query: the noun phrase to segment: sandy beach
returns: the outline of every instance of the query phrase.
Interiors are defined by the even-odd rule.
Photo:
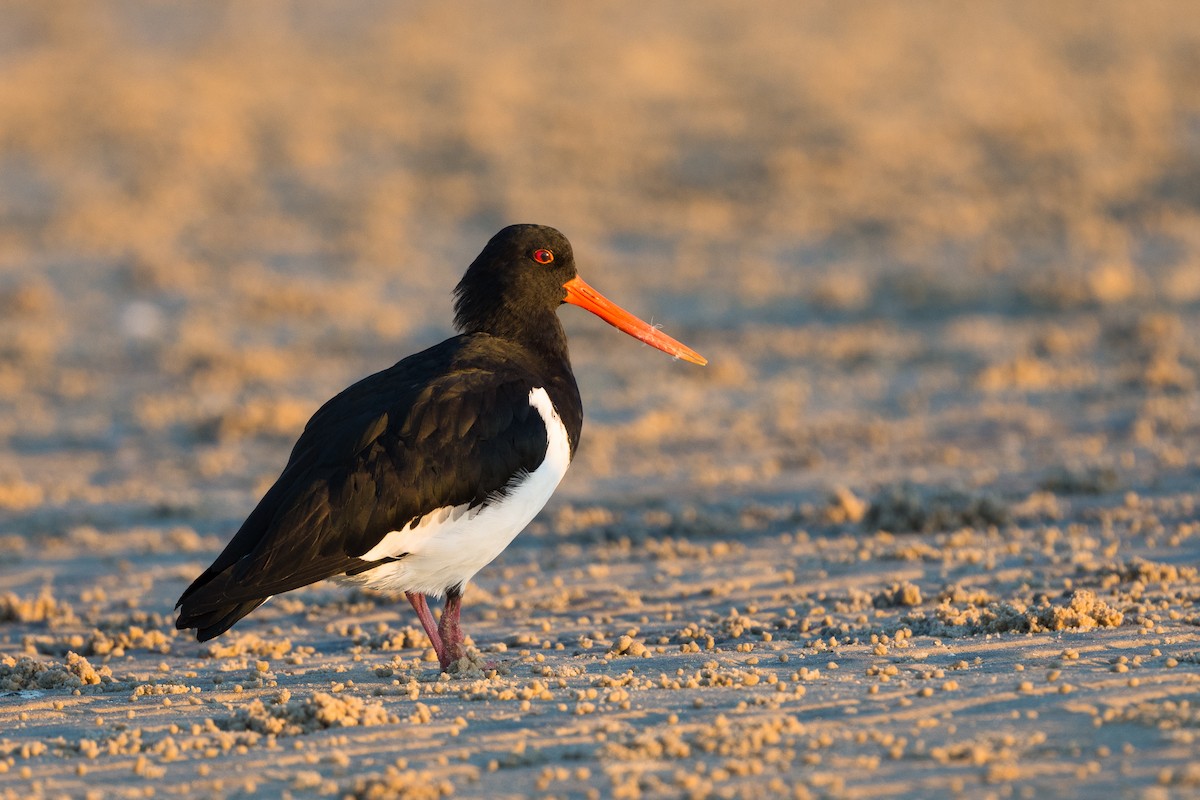
[[[183,4],[9,2],[0,25],[0,798],[896,798],[1200,798],[1200,16],[1191,2],[536,3],[288,2]],[[407,602],[327,582],[276,597],[220,638],[202,644],[174,628],[174,604],[276,479],[309,415],[344,386],[452,334],[451,290],[492,233],[514,221],[554,225],[571,238],[581,273],[595,288],[707,356],[704,369],[670,359],[569,306],[561,311],[586,412],[579,454],[548,507],[467,589],[462,613],[473,656],[445,675]]]

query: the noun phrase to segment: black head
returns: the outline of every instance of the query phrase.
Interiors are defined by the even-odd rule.
[[[455,326],[463,332],[485,332],[503,336],[515,334],[514,326],[522,329],[551,315],[566,298],[565,284],[577,275],[571,246],[566,237],[554,228],[531,224],[516,224],[504,228],[491,239],[470,266],[455,290]]]

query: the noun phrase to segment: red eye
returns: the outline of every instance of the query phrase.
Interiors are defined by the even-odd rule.
[[[538,263],[543,264],[550,264],[554,259],[554,255],[550,250],[544,249],[538,249],[532,254],[532,258]]]

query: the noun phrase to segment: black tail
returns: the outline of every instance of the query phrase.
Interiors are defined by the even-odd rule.
[[[240,603],[234,603],[216,608],[210,611],[191,613],[185,606],[176,622],[176,627],[181,630],[195,627],[197,640],[201,642],[207,641],[229,630],[234,624],[264,603],[267,598],[263,598]]]
[[[237,622],[263,604],[270,597],[231,599],[224,590],[228,584],[231,567],[220,573],[214,573],[211,568],[198,577],[185,591],[175,606],[181,611],[175,623],[178,630],[195,629],[197,641],[207,641],[225,632]]]
[[[195,628],[198,641],[205,641],[220,635],[271,597],[352,570],[368,569],[383,562],[367,562],[347,555],[338,548],[331,553],[322,553],[321,546],[330,523],[324,489],[304,496],[301,506],[291,505],[278,522],[275,516],[281,497],[293,502],[282,494],[282,479],[267,493],[215,561],[184,592],[175,606],[180,612],[175,625],[180,630]],[[293,539],[279,545],[280,530]]]
[[[246,576],[254,565],[241,562],[230,563],[224,552],[213,565],[196,579],[182,595],[176,605],[180,612],[175,625],[180,630],[196,628],[198,641],[206,641],[222,634],[273,596],[337,575],[362,571],[396,559],[388,558],[370,562],[342,555],[330,556],[312,559],[271,578]]]

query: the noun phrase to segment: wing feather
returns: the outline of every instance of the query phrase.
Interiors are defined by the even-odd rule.
[[[479,335],[454,338],[355,384],[322,406],[308,423],[282,473],[216,560],[182,595],[179,628],[209,626],[201,632],[216,636],[269,596],[364,567],[361,557],[391,531],[401,530],[440,507],[481,506],[505,489],[514,476],[537,468],[548,447],[544,423],[529,403],[529,392],[540,383],[535,370],[523,362],[519,349],[506,359],[496,359],[494,349],[483,359],[472,341]],[[419,380],[439,364],[447,365],[435,379]]]

